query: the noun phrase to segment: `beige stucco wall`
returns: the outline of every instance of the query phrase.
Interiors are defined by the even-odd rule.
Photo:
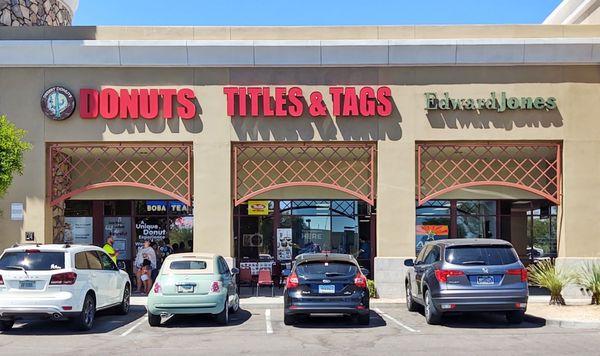
[[[26,156],[25,176],[18,177],[0,206],[4,213],[0,221],[4,233],[0,239],[0,247],[24,239],[24,231],[34,231],[38,240],[50,241],[50,217],[45,195],[45,143],[79,141],[184,141],[193,143],[194,167],[193,179],[195,212],[194,235],[196,248],[232,256],[231,142],[274,140],[278,141],[365,140],[378,142],[377,205],[377,231],[378,255],[382,257],[410,256],[414,253],[415,141],[442,140],[564,140],[564,197],[560,249],[561,256],[600,257],[600,241],[591,235],[600,210],[596,203],[600,197],[599,183],[600,130],[592,104],[600,100],[600,72],[596,66],[564,67],[488,67],[338,68],[170,69],[166,68],[126,69],[94,68],[0,69],[0,111],[28,132],[27,138],[35,147]],[[314,118],[282,119],[232,119],[226,116],[226,101],[221,87],[228,85],[300,85],[305,93],[318,89],[325,93],[329,85],[387,85],[392,88],[395,110],[389,118],[354,119]],[[63,122],[53,122],[42,115],[39,105],[40,94],[51,85],[62,85],[76,92],[83,87],[194,87],[201,107],[200,116],[193,121],[169,120],[82,120],[76,114]],[[549,112],[466,113],[462,112],[426,113],[423,92],[450,92],[453,97],[485,97],[492,91],[505,91],[514,96],[555,96],[558,101],[558,110]],[[11,202],[25,202],[26,215],[24,222],[11,222],[8,215]],[[326,95],[326,104],[331,108],[330,98]]]

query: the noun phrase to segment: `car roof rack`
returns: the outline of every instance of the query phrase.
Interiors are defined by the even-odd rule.
[[[32,243],[14,243],[11,247],[11,248],[15,248],[15,247],[31,245],[36,245],[36,247],[39,247],[43,244],[39,242],[34,242]]]

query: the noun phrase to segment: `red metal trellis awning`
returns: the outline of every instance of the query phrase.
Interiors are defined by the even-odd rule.
[[[297,142],[247,143],[233,143],[233,185],[235,206],[245,201],[265,192],[285,187],[296,186],[313,186],[337,190],[353,196],[373,205],[375,200],[375,166],[376,146],[374,142],[314,142],[307,143]]]
[[[86,191],[108,187],[126,186],[152,190],[181,201],[191,206],[192,145],[184,143],[74,143],[58,143],[49,145],[49,184],[48,189],[51,205],[55,206],[67,199]]]
[[[417,144],[417,197],[419,205],[448,192],[458,189],[474,186],[487,186],[491,185],[513,187],[534,193],[555,203],[560,205],[561,159],[561,143],[533,142],[488,142],[480,143],[458,142],[430,142]]]

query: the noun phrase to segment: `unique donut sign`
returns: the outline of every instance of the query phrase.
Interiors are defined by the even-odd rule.
[[[75,97],[68,89],[59,86],[55,86],[46,90],[43,94],[41,100],[41,107],[46,117],[52,120],[59,121],[65,120],[72,115],[75,109]]]

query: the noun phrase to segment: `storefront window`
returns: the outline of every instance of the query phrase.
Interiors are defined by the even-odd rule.
[[[457,217],[456,221],[457,227],[457,238],[496,238],[496,201],[457,201],[456,204]]]
[[[557,254],[556,241],[557,222],[556,217],[557,210],[555,206],[544,200],[525,200],[521,201],[505,200],[432,200],[416,208],[416,251],[417,255],[427,241],[449,238],[497,238],[506,240],[511,242],[522,260],[531,262],[542,259],[554,258]]]
[[[434,200],[417,207],[416,228],[416,255],[420,252],[426,242],[436,240],[448,238],[451,220],[451,206],[450,201],[436,201]]]
[[[93,222],[92,201],[74,200],[65,200],[64,229],[64,241],[76,244],[82,244],[87,245],[93,243]]]
[[[372,255],[371,240],[371,219],[375,210],[365,202],[353,200],[278,200],[268,204],[274,207],[267,216],[249,216],[246,203],[235,208],[234,214],[238,252],[242,261],[248,260],[271,258],[280,262],[288,263],[299,254],[306,253],[328,251],[334,253],[353,254],[365,268],[369,268]]]

